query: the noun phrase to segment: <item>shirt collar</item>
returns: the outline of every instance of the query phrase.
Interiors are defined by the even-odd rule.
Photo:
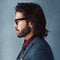
[[[33,36],[29,39],[24,41],[23,46],[26,48],[31,42],[35,36]]]

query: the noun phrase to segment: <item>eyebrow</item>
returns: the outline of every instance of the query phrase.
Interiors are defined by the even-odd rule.
[[[15,21],[20,20],[26,20],[26,18],[17,18],[19,19],[15,19]]]

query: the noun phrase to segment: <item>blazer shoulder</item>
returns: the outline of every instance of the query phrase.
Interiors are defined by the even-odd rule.
[[[36,46],[35,48],[38,47],[42,47],[40,46],[45,47],[49,47],[49,45],[44,39],[39,37],[35,37],[32,42],[32,44]]]
[[[34,54],[32,54],[34,57],[32,57],[32,60],[36,60],[38,58],[42,60],[42,59],[45,60],[54,60],[54,58],[51,48],[47,42],[43,39],[41,38],[36,38],[36,41],[31,48],[31,52]],[[47,58],[45,59],[41,58],[43,57]],[[34,56],[34,55],[35,55],[36,56]]]

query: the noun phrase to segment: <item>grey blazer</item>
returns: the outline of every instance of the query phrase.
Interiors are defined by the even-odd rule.
[[[17,60],[54,60],[53,54],[50,47],[47,42],[43,39],[39,37],[35,37],[26,49],[24,53],[21,58],[20,58],[18,55]],[[20,54],[19,53],[19,55],[20,55]]]

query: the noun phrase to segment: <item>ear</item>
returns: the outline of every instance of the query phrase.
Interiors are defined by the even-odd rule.
[[[32,29],[32,22],[29,22],[29,25]]]

